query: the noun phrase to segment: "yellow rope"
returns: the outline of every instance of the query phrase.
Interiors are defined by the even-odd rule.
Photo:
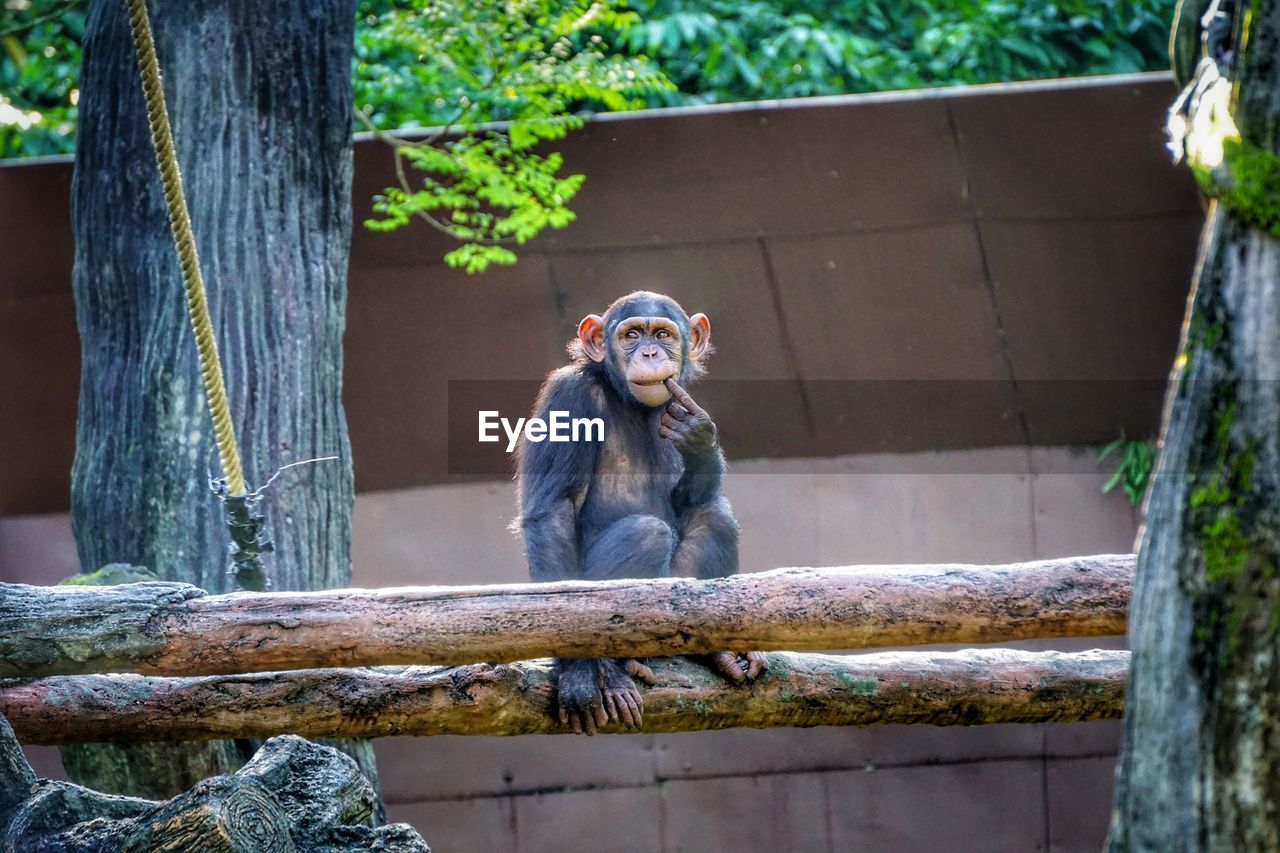
[[[139,66],[149,125],[186,293],[187,307],[199,357],[200,369],[223,474],[231,497],[243,496],[247,491],[231,418],[227,393],[206,297],[193,231],[184,193],[163,92],[159,68],[145,0],[126,0],[133,43]]]

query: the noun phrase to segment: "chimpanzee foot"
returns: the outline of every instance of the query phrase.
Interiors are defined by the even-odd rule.
[[[764,653],[757,651],[744,653],[726,652],[715,653],[711,655],[713,668],[735,683],[741,683],[754,680],[768,668],[768,661]]]
[[[571,726],[575,734],[593,735],[608,723],[609,718],[605,711],[597,662],[591,659],[558,659],[556,663],[556,693],[560,725]]]
[[[651,668],[636,658],[622,660],[626,672],[634,678],[637,678],[649,686],[657,685],[657,679]]]
[[[656,678],[647,666],[635,659],[602,659],[597,662],[599,666],[600,686],[605,711],[610,722],[619,723],[633,729],[639,729],[642,724],[643,697],[635,685],[633,676],[651,685],[656,683]]]

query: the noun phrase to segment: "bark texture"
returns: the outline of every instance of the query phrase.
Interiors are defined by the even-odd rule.
[[[60,676],[26,682],[0,682],[0,708],[26,743],[65,743],[71,740],[133,741],[166,738],[263,737],[288,731],[308,736],[503,735],[567,732],[553,721],[550,660],[504,665],[315,670],[196,678],[168,678],[133,675]],[[652,733],[724,728],[912,723],[947,725],[1091,720],[1121,716],[1129,653],[1098,651],[1071,654],[1000,649],[971,649],[955,652],[899,652],[852,656],[770,653],[770,670],[750,687],[732,686],[702,663],[679,657],[651,661],[659,686],[644,689],[644,730]]]
[[[176,675],[232,673],[338,666],[516,661],[539,657],[613,657],[777,648],[812,650],[948,643],[987,643],[1041,637],[1116,635],[1124,631],[1132,578],[1133,556],[1105,555],[1001,566],[878,566],[825,569],[785,569],[713,580],[667,579],[206,596],[192,587],[152,583],[99,589],[0,585],[0,676],[32,676],[116,671]]]
[[[372,829],[364,825],[375,805],[375,793],[352,759],[334,750],[288,735],[269,740],[244,767],[234,774],[207,779],[167,802],[107,795],[66,782],[36,779],[7,723],[0,717],[0,765],[13,772],[0,777],[0,851],[16,853],[110,853],[114,851],[198,850],[216,853],[284,853],[288,851],[326,852],[379,850],[391,853],[428,853],[427,845],[410,826],[399,824]]]
[[[1161,458],[1150,496],[1140,548],[1130,635],[1133,665],[1110,846],[1115,851],[1280,850],[1280,617],[1280,244],[1215,205],[1209,213],[1177,371],[1168,398]],[[1240,86],[1235,118],[1245,140],[1275,155],[1280,145],[1280,5],[1240,3],[1250,22],[1233,74]]]
[[[237,0],[226,3],[162,3],[150,9],[170,112],[247,476],[260,486],[280,464],[334,453],[342,459],[292,470],[268,492],[264,507],[276,547],[267,567],[276,589],[324,588],[349,584],[350,514],[353,490],[345,422],[340,400],[347,257],[350,237],[352,0],[292,1],[270,6]],[[82,370],[76,455],[72,475],[72,518],[81,564],[89,573],[110,562],[144,565],[166,580],[186,581],[212,591],[227,591],[227,530],[205,479],[214,454],[177,264],[161,194],[123,4],[115,0],[93,0],[87,20],[73,202],[76,260],[73,282],[82,347]],[[233,770],[245,757],[229,744],[180,760],[128,752],[93,760],[67,756],[79,780],[99,790],[171,797],[208,773]],[[372,769],[368,746],[360,762]]]

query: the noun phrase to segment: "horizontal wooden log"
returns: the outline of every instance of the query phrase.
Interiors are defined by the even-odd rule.
[[[553,722],[550,662],[545,660],[503,665],[315,670],[191,678],[120,675],[59,676],[24,682],[0,681],[0,708],[23,742],[58,745],[73,742],[266,737],[285,732],[311,737],[372,737],[396,735],[510,735],[564,732]],[[1073,654],[1002,649],[970,649],[954,652],[896,652],[841,656],[772,652],[768,672],[748,688],[731,685],[700,662],[683,657],[652,661],[659,686],[644,689],[644,731],[669,732],[727,728],[916,723],[943,725],[1090,720],[1121,717],[1128,660],[1127,652],[1093,651]]]
[[[0,583],[0,677],[111,672],[194,675],[329,667],[519,661],[541,657],[613,657],[759,649],[825,650],[949,643],[977,644],[1050,637],[1124,634],[1134,566],[1133,555],[1101,555],[998,566],[937,565],[786,569],[705,581],[678,579],[208,595],[188,585],[151,583],[106,587],[37,587]]]

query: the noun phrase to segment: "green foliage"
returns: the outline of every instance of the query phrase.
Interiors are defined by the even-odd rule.
[[[1114,453],[1118,453],[1118,461],[1112,474],[1101,488],[1105,494],[1120,485],[1132,504],[1136,505],[1141,501],[1149,484],[1155,460],[1155,449],[1149,441],[1131,440],[1122,436],[1104,447],[1099,454],[1099,463]]]
[[[1208,463],[1198,474],[1199,484],[1191,490],[1188,499],[1193,526],[1198,529],[1207,578],[1214,581],[1235,579],[1244,568],[1249,555],[1250,541],[1242,523],[1240,511],[1245,508],[1253,492],[1253,471],[1256,461],[1255,441],[1241,449],[1233,445],[1232,436],[1236,405],[1232,396],[1218,402],[1214,414],[1212,434],[1206,444]]]
[[[395,147],[400,186],[387,189],[373,204],[380,217],[365,222],[373,230],[393,230],[417,215],[464,244],[444,257],[450,265],[478,273],[491,264],[514,264],[516,256],[506,245],[523,243],[547,228],[562,228],[576,218],[568,206],[585,179],[581,174],[561,176],[562,156],[535,150],[543,143],[556,141],[583,125],[582,111],[589,109],[626,110],[641,106],[642,98],[671,86],[648,60],[604,52],[604,34],[620,39],[636,18],[605,3],[566,2],[562,0],[509,0],[503,4],[439,0],[408,0],[402,3],[369,3],[357,49],[356,105],[370,126],[378,129],[417,127],[424,123],[444,128],[413,142],[382,136]],[[405,164],[417,171],[417,186],[406,175]]]
[[[77,116],[77,89],[85,13],[73,3],[18,0],[0,0],[4,11],[0,18],[0,158],[68,153],[73,147]]]
[[[630,108],[639,96],[649,105],[718,102],[1164,69],[1175,0],[1029,0],[1020,3],[950,0],[630,0],[631,14],[606,6],[583,28],[569,36],[582,88],[561,93],[568,103],[600,109]],[[473,121],[512,120],[525,105],[520,89],[533,82],[533,101],[544,87],[572,77],[574,62],[519,64],[548,47],[538,39],[539,27],[573,24],[575,7],[549,2],[489,4],[406,0],[361,0],[357,25],[355,71],[356,103],[380,129],[446,126],[464,109]],[[66,108],[78,65],[84,4],[41,0],[2,0],[7,13],[0,30],[13,33],[0,57],[0,93],[22,110],[41,110],[46,119],[36,128],[11,135],[5,155],[70,151],[74,111]],[[598,83],[626,81],[628,72],[653,75],[650,64],[630,65],[621,55],[650,58],[679,88],[667,89],[654,77],[627,93]],[[494,71],[509,75],[516,95],[494,85]],[[58,9],[69,10],[38,26],[23,24]]]
[[[1212,186],[1207,188],[1210,193],[1219,197],[1225,206],[1250,224],[1276,238],[1280,238],[1280,158],[1261,148],[1238,139],[1226,139],[1224,143],[1224,162],[1230,178],[1225,186]]]
[[[1201,487],[1191,494],[1190,501],[1192,507],[1208,515],[1207,519],[1200,528],[1201,546],[1207,577],[1211,580],[1231,579],[1242,570],[1247,559],[1249,543],[1243,532],[1240,517],[1228,506],[1231,496],[1224,488]]]
[[[644,23],[627,31],[621,46],[654,59],[679,87],[677,93],[660,93],[650,101],[663,104],[764,99],[1167,69],[1168,34],[1176,0],[1027,0],[1020,2],[987,2],[976,0],[632,0]]]
[[[516,259],[510,248],[547,228],[563,227],[575,218],[568,205],[582,183],[582,175],[560,176],[561,159],[545,147],[582,125],[582,116],[593,110],[625,110],[645,106],[737,101],[1160,69],[1166,67],[1168,31],[1176,0],[898,0],[630,0],[629,12],[612,0],[507,0],[497,3],[450,0],[360,0],[355,49],[355,104],[367,125],[380,131],[447,127],[411,144],[394,140],[402,181],[379,198],[369,227],[390,230],[418,216],[463,242],[446,260],[471,271]],[[0,37],[0,157],[70,152],[76,117],[74,94],[84,22],[84,0],[0,0],[5,10]]]

